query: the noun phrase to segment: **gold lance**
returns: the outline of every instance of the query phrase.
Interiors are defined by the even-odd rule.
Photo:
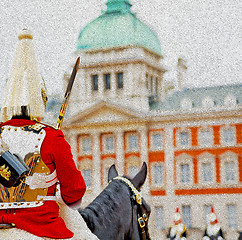
[[[63,120],[66,110],[67,105],[70,95],[71,91],[75,78],[79,65],[80,59],[80,57],[78,57],[74,66],[73,69],[71,76],[68,83],[67,88],[65,93],[64,98],[60,111],[59,116],[57,121],[57,125],[56,128],[60,130]]]

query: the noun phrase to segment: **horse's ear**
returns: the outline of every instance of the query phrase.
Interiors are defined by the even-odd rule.
[[[118,176],[118,175],[115,165],[114,164],[109,168],[108,175],[108,182],[114,178]]]
[[[147,175],[147,165],[144,161],[141,169],[132,180],[133,185],[139,190],[140,190],[140,189],[144,183]]]

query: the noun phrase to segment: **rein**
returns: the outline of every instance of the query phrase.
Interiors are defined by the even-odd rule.
[[[140,193],[134,186],[131,182],[131,181],[124,177],[116,176],[118,177],[113,178],[110,182],[114,180],[118,180],[128,186],[131,192],[131,196],[132,216],[132,230],[130,234],[131,235],[130,239],[133,240],[133,233],[134,223],[133,219],[134,213],[134,205],[138,206],[137,207],[137,211],[138,227],[140,238],[142,240],[151,240],[148,229],[148,216],[142,203],[142,197]]]

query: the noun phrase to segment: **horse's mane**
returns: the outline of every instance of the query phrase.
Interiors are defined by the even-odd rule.
[[[122,195],[123,189],[120,185],[124,185],[116,181],[114,181],[103,190],[100,195],[83,210],[79,210],[80,213],[84,219],[88,226],[91,231],[93,231],[95,227],[104,227],[110,224],[113,220],[114,219],[118,218],[119,214],[117,210],[120,209],[120,206],[122,202],[122,198],[118,197]]]

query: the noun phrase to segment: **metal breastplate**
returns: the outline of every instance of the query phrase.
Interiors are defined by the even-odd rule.
[[[5,126],[1,128],[1,134],[2,138],[9,148],[12,153],[17,155],[23,159],[30,169],[30,170],[27,176],[32,176],[37,173],[43,176],[50,174],[50,170],[46,165],[41,158],[40,152],[41,146],[45,137],[46,133],[44,129],[44,125],[38,124],[21,127]],[[41,206],[44,203],[43,198],[47,195],[48,187],[31,189],[29,185],[23,182],[16,187],[7,188],[0,184],[0,209],[19,208],[25,208]]]

